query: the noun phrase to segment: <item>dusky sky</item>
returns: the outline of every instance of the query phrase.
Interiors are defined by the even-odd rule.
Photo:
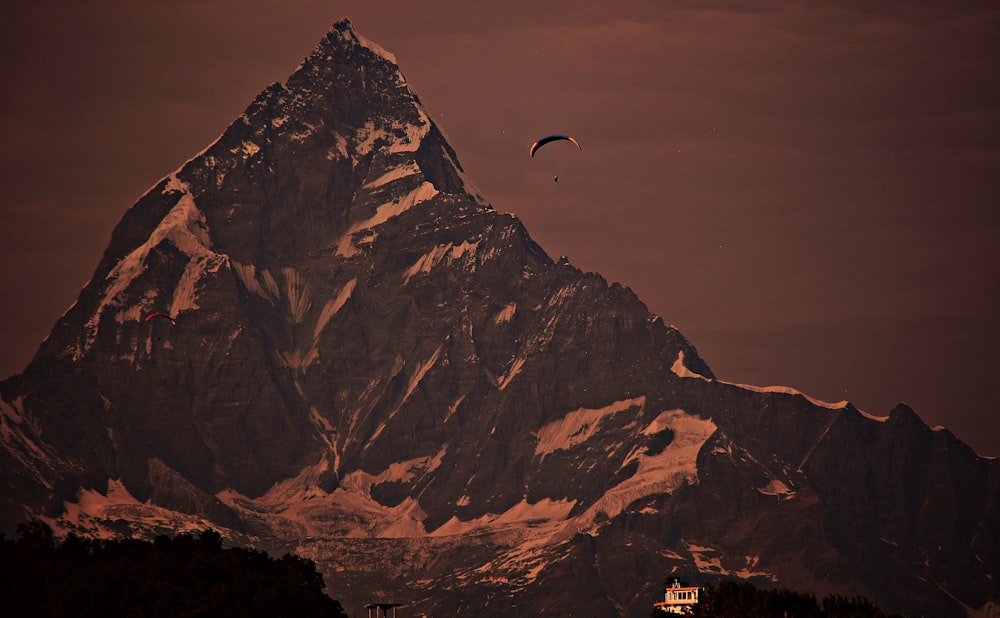
[[[652,311],[680,329],[722,380],[763,386],[786,385],[825,401],[848,400],[872,415],[886,415],[896,402],[908,402],[930,426],[944,425],[984,456],[1000,456],[1000,425],[996,393],[1000,359],[1000,9],[995,2],[801,2],[516,0],[500,3],[430,0],[285,0],[40,0],[6,8],[0,32],[3,87],[0,91],[0,377],[19,372],[92,274],[117,222],[144,191],[217,138],[267,84],[285,79],[338,18],[350,17],[359,33],[394,54],[408,82],[449,139],[471,179],[497,211],[515,213],[548,254],[631,287]],[[527,149],[538,136],[559,132],[577,136],[584,150],[551,146],[531,160]]]

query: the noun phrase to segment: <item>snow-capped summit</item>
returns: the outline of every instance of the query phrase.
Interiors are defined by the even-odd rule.
[[[682,334],[651,314],[631,290],[546,255],[516,218],[497,212],[473,190],[453,150],[409,86],[391,54],[358,35],[347,20],[338,23],[286,81],[265,88],[214,143],[156,184],[125,213],[91,279],[24,373],[0,384],[0,519],[8,533],[27,517],[40,517],[62,533],[145,536],[213,526],[234,542],[299,553],[318,562],[332,595],[351,608],[381,592],[431,615],[474,606],[479,616],[539,613],[557,600],[563,613],[592,616],[646,616],[668,572],[683,571],[703,580],[730,575],[797,589],[867,595],[891,609],[958,615],[997,598],[1000,463],[979,458],[948,432],[931,432],[908,407],[877,421],[845,402],[827,405],[790,388],[759,388],[720,381]]]

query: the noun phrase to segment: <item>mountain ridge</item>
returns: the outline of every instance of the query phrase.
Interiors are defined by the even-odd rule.
[[[822,403],[792,389],[729,384],[718,379],[681,333],[653,314],[631,290],[546,255],[515,216],[496,212],[467,180],[454,151],[406,83],[393,58],[341,21],[285,82],[268,86],[215,142],[151,188],[124,216],[93,276],[23,374],[1,382],[3,526],[37,515],[64,533],[143,536],[216,527],[233,542],[298,553],[319,563],[332,593],[351,607],[382,593],[432,613],[477,606],[489,615],[561,609],[581,615],[647,615],[666,573],[685,569],[710,579],[728,575],[801,589],[864,594],[892,609],[933,608],[938,615],[961,615],[996,603],[1000,504],[996,462],[978,457],[947,431],[932,431],[905,405],[876,420],[846,403]],[[143,320],[153,310],[174,320]]]

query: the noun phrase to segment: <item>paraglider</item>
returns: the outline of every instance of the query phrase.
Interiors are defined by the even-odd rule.
[[[148,322],[154,318],[158,318],[165,319],[171,322],[171,324],[175,324],[175,320],[167,314],[159,312],[155,312],[150,314],[145,317],[144,322]]]
[[[533,158],[537,150],[543,146],[554,141],[565,140],[572,142],[581,151],[582,147],[576,139],[568,135],[558,134],[554,134],[542,138],[535,142],[530,148],[529,154]]]

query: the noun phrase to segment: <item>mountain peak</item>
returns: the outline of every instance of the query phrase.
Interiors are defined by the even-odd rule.
[[[312,80],[318,77],[332,87],[347,85],[367,91],[374,87],[379,90],[408,87],[394,55],[357,33],[349,19],[345,18],[335,23],[314,50],[309,54],[289,81],[296,83],[301,82],[296,77],[305,70],[303,77],[310,76]],[[366,79],[368,72],[375,72],[370,78]]]
[[[343,19],[286,81],[266,87],[217,141],[143,195],[121,220],[93,276],[23,375],[0,384],[0,522],[10,531],[27,515],[44,518],[63,534],[150,536],[212,526],[234,541],[315,557],[335,594],[359,605],[375,590],[400,595],[425,594],[412,605],[434,614],[465,606],[536,614],[555,598],[569,603],[564,613],[593,616],[646,616],[666,572],[690,571],[703,580],[729,575],[801,584],[840,593],[870,589],[947,617],[957,601],[938,590],[963,591],[962,603],[978,608],[999,576],[991,531],[999,529],[997,510],[981,497],[998,495],[996,466],[963,449],[940,449],[903,425],[919,422],[909,409],[893,412],[906,423],[851,422],[857,416],[786,389],[749,389],[718,381],[681,333],[652,314],[632,291],[545,254],[516,217],[496,212],[471,190],[456,155],[406,82],[391,55],[364,39]],[[157,311],[173,319],[148,320]]]
[[[350,19],[346,17],[334,23],[316,50],[331,46],[350,45],[357,45],[366,48],[394,65],[397,64],[395,56],[374,42],[366,38],[358,33]]]

